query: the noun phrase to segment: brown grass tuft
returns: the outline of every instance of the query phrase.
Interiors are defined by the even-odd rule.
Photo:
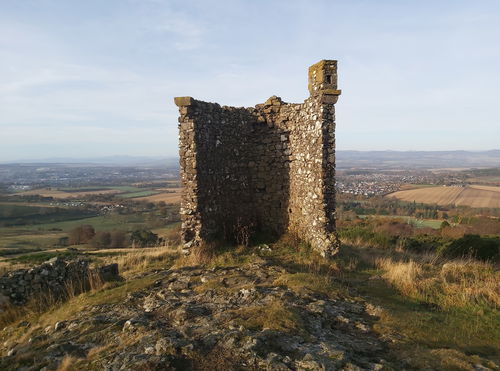
[[[403,294],[409,297],[434,303],[445,309],[454,307],[459,308],[477,305],[486,305],[497,309],[500,303],[500,272],[496,272],[492,264],[473,260],[452,260],[442,264],[437,261],[433,263],[417,262],[413,260],[405,261],[396,261],[391,257],[376,259],[376,266],[384,271],[383,277]]]
[[[66,355],[58,366],[57,371],[68,371],[76,368],[74,367],[76,362],[78,359],[74,357],[67,355]]]
[[[118,263],[120,273],[126,276],[133,273],[142,272],[155,267],[165,267],[171,263],[180,253],[178,247],[161,246],[161,247],[137,249],[119,257],[113,257],[108,261]]]

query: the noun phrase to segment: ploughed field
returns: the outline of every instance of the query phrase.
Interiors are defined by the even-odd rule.
[[[468,187],[448,186],[443,186],[429,187],[400,191],[389,194],[387,197],[396,198],[403,201],[432,204],[445,205],[466,206],[478,208],[500,208],[500,187],[477,185],[466,186]]]

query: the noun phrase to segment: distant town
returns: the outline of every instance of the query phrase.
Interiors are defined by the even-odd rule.
[[[178,179],[179,170],[178,166],[150,166],[144,165],[126,166],[75,164],[24,164],[22,165],[0,165],[0,189],[14,193],[49,187],[100,186],[146,182],[146,183]],[[366,170],[352,169],[342,169],[337,172],[336,177],[337,191],[341,193],[366,196],[385,195],[400,190],[402,186],[410,184],[417,184],[451,186],[465,186],[470,183],[470,173],[463,170],[430,170],[412,169],[404,170],[370,169]],[[68,202],[64,206],[80,206],[72,202]]]

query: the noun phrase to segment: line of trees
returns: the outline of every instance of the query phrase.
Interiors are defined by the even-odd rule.
[[[151,231],[146,229],[139,229],[131,232],[129,237],[125,232],[119,230],[109,231],[96,231],[92,225],[81,225],[71,230],[67,239],[64,238],[60,240],[60,245],[74,245],[89,244],[96,248],[125,248],[130,246],[139,247],[147,247],[156,246],[162,243],[163,239]]]

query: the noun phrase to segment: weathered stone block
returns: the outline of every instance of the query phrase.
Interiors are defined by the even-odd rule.
[[[174,102],[177,106],[181,107],[185,106],[189,106],[193,104],[194,100],[192,97],[187,96],[185,97],[176,97],[174,98]],[[187,114],[187,110],[181,110],[181,114]]]

